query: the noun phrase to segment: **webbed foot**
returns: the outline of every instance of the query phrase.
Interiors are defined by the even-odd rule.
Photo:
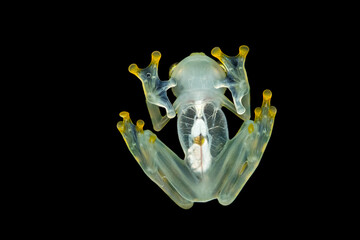
[[[176,82],[173,80],[161,81],[158,76],[158,65],[162,54],[158,51],[154,51],[151,56],[151,61],[149,65],[145,68],[141,69],[135,64],[131,64],[129,67],[129,71],[133,74],[137,76],[142,82],[145,95],[147,101],[151,104],[161,107],[165,108],[168,118],[172,118],[176,115],[173,107],[167,96],[167,90],[172,87],[176,86]]]
[[[148,130],[143,131],[144,121],[138,120],[135,126],[132,122],[128,112],[123,111],[119,114],[123,119],[123,121],[118,122],[117,127],[124,139],[130,151],[148,177],[156,183],[176,204],[185,209],[190,208],[194,203],[183,195],[193,196],[194,192],[190,189],[192,185],[193,187],[195,178],[193,178],[188,168],[185,164],[183,160],[179,159],[177,155],[168,148],[157,138],[155,134]]]
[[[218,59],[224,66],[226,70],[227,74],[226,78],[216,83],[214,87],[219,88],[225,87],[229,89],[233,97],[234,104],[237,112],[244,121],[250,119],[250,89],[245,68],[245,62],[246,56],[249,50],[248,46],[242,45],[239,49],[239,55],[231,57],[223,53],[219,47],[212,48],[211,54]]]
[[[270,105],[270,101],[272,94],[270,90],[265,90],[263,93],[263,101],[262,106],[255,109],[255,121],[249,120],[245,121],[243,125],[235,137],[226,144],[223,150],[225,152],[223,158],[225,158],[224,163],[226,174],[227,179],[221,187],[221,190],[218,197],[219,202],[223,205],[228,205],[233,202],[245,184],[257,167],[264,152],[271,135],[275,117],[277,111],[275,107]]]
[[[261,158],[264,152],[271,135],[277,110],[275,106],[271,106],[270,101],[272,97],[272,92],[268,89],[263,92],[263,99],[262,106],[255,108],[255,117],[254,122],[257,126],[258,142],[255,148],[254,144],[252,151],[253,158],[257,159]]]

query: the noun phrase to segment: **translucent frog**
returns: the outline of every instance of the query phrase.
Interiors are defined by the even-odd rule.
[[[211,50],[211,54],[221,62],[218,62],[202,53],[193,53],[171,68],[169,80],[161,81],[158,76],[158,66],[161,55],[159,51],[154,51],[151,56],[151,62],[146,68],[141,69],[135,64],[129,65],[129,71],[138,77],[142,83],[147,105],[154,130],[159,131],[166,125],[168,121],[177,115],[177,131],[179,140],[185,155],[185,160],[181,159],[149,130],[144,130],[144,121],[138,120],[134,126],[128,112],[123,111],[119,114],[124,120],[117,123],[117,127],[124,139],[130,151],[147,176],[159,186],[177,205],[185,209],[191,208],[194,202],[206,202],[217,198],[221,205],[228,205],[233,202],[258,165],[271,135],[277,108],[269,104],[272,94],[270,90],[264,90],[262,107],[256,107],[254,120],[250,120],[250,89],[244,64],[249,48],[241,45],[237,56],[230,57],[223,53],[218,46]],[[231,140],[229,137],[227,121],[221,107],[225,107],[244,121],[237,134]],[[167,91],[171,88],[176,98],[173,104],[168,100]],[[233,98],[231,102],[224,94],[226,88],[230,90]],[[166,114],[162,117],[159,107],[166,109]]]

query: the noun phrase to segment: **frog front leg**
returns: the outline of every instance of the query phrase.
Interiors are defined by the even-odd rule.
[[[237,56],[231,57],[223,53],[219,47],[212,48],[211,54],[218,59],[222,63],[226,70],[227,75],[225,79],[219,81],[213,86],[216,88],[223,88],[225,87],[229,89],[232,95],[234,104],[237,112],[244,121],[250,119],[250,89],[245,68],[245,61],[249,48],[243,44],[239,49],[239,53]]]
[[[262,106],[255,109],[255,117],[254,121],[250,120],[245,121],[236,136],[225,145],[221,158],[223,159],[223,171],[219,176],[224,184],[220,186],[218,198],[219,202],[223,205],[230,205],[235,199],[245,184],[257,167],[264,152],[271,135],[275,117],[277,111],[275,107],[270,105],[270,101],[272,94],[270,90],[265,90],[263,93],[263,101]]]
[[[135,126],[131,120],[128,112],[121,112],[120,116],[124,119],[117,124],[118,129],[122,135],[130,151],[148,177],[158,185],[176,204],[185,209],[192,208],[193,202],[187,199],[193,199],[196,194],[193,188],[197,179],[181,159],[161,142],[156,136],[155,134],[148,130],[143,131],[144,121],[138,120]]]
[[[158,51],[154,51],[151,56],[151,61],[149,65],[145,68],[141,69],[135,64],[131,64],[129,67],[129,71],[140,79],[142,83],[146,99],[146,102],[153,125],[153,126],[156,131],[160,131],[166,124],[170,119],[175,117],[176,114],[173,106],[169,100],[167,96],[167,90],[172,87],[176,86],[176,83],[174,79],[171,79],[167,81],[161,81],[158,76],[158,65],[162,54]],[[161,115],[159,107],[163,107],[166,111],[166,115],[164,116]]]

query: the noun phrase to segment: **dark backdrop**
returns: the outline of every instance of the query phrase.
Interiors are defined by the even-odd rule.
[[[317,167],[324,161],[319,150],[320,133],[316,129],[320,128],[315,120],[322,98],[315,90],[317,73],[310,71],[314,66],[309,54],[309,43],[312,42],[311,50],[319,48],[319,43],[307,35],[303,35],[301,27],[295,26],[299,31],[266,26],[263,30],[250,26],[248,31],[239,27],[234,28],[219,24],[214,25],[198,20],[198,24],[173,22],[168,25],[167,18],[158,17],[155,21],[150,14],[137,23],[133,15],[129,16],[94,12],[84,15],[75,21],[67,23],[66,35],[56,35],[56,52],[59,56],[59,86],[65,90],[62,98],[70,103],[71,108],[64,107],[65,121],[75,129],[68,137],[67,147],[74,150],[61,164],[67,170],[58,182],[63,194],[59,195],[60,207],[66,214],[71,222],[100,227],[111,232],[128,231],[132,227],[139,228],[148,227],[150,232],[165,229],[180,230],[182,225],[201,226],[199,231],[208,231],[219,228],[223,232],[241,232],[243,228],[269,227],[265,230],[279,235],[283,227],[295,232],[301,232],[302,228],[311,229],[316,228],[316,221],[328,212],[321,199],[325,180],[318,176]],[[228,55],[237,55],[239,45],[248,45],[250,50],[245,63],[251,90],[251,111],[261,104],[263,90],[270,89],[273,93],[272,104],[278,109],[272,136],[260,164],[234,202],[226,207],[220,205],[216,200],[205,203],[197,203],[189,210],[182,210],[145,175],[132,156],[116,127],[116,123],[121,120],[118,114],[126,109],[134,122],[142,118],[145,122],[145,129],[153,130],[146,106],[141,82],[126,69],[132,62],[143,68],[149,64],[152,51],[157,50],[162,53],[159,68],[160,79],[167,80],[169,67],[194,52],[203,52],[210,57],[211,48],[218,46]],[[180,156],[184,156],[177,137],[176,119],[172,119],[157,136]],[[230,137],[234,136],[243,122],[224,109],[228,121]],[[173,101],[171,92],[168,97]],[[303,217],[309,221],[303,222]]]

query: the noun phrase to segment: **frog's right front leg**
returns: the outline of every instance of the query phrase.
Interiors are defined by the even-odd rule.
[[[154,51],[151,56],[151,61],[149,65],[143,69],[138,68],[137,64],[131,64],[129,67],[129,71],[133,74],[137,76],[142,82],[147,105],[154,129],[157,131],[161,130],[171,118],[174,118],[176,114],[174,108],[171,103],[167,96],[167,90],[177,85],[174,79],[171,79],[167,81],[161,81],[158,76],[158,64],[162,54],[158,51]],[[166,115],[164,116],[161,115],[159,107],[163,107],[166,111]]]
[[[148,177],[156,183],[176,204],[185,209],[192,208],[193,202],[188,199],[193,199],[196,194],[193,188],[197,178],[191,173],[183,160],[182,160],[168,148],[149,130],[143,130],[144,123],[141,119],[137,121],[136,126],[132,123],[128,112],[121,112],[120,116],[124,119],[118,123],[117,127],[122,135],[130,151]]]

